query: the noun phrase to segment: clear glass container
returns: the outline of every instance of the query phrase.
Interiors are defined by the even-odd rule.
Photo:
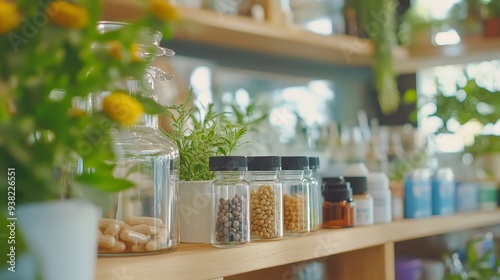
[[[307,169],[309,164],[308,157],[296,156],[288,156],[286,157],[281,157],[282,170],[279,175],[283,190],[283,221],[284,235],[302,235],[310,232],[309,209],[309,181],[304,176],[304,170]]]
[[[319,183],[316,177],[316,172],[319,165],[319,157],[309,157],[309,169],[304,171],[304,175],[309,182],[309,188],[310,218],[310,230],[315,231],[319,229],[321,225],[322,221],[322,214],[321,191]]]
[[[179,168],[179,152],[176,146],[164,133],[158,126],[158,119],[156,115],[143,114],[139,122],[127,127],[113,124],[111,135],[116,157],[114,173],[114,177],[126,179],[134,184],[134,187],[110,196],[99,223],[98,252],[100,256],[117,255],[148,254],[174,250],[179,243],[179,228],[177,218],[177,200]],[[120,77],[116,81],[116,88],[133,96],[141,96],[156,99],[154,88],[155,81],[171,78],[156,67],[148,66],[144,72],[137,76]],[[172,55],[172,51],[158,47],[163,34],[145,28],[136,42],[138,49],[135,55],[140,59],[152,60],[159,56]],[[97,112],[102,110],[102,101],[110,92],[104,91],[91,94],[86,105],[87,112]],[[104,33],[124,27],[124,23],[108,22],[98,22],[98,31]],[[103,46],[97,45],[93,47],[99,48]]]
[[[281,160],[279,156],[261,156],[259,157],[247,157],[248,165],[251,201],[250,208],[250,218],[251,240],[274,240],[281,239],[283,235],[282,190],[281,182],[278,179],[278,173],[281,169]]]
[[[212,195],[212,203],[211,244],[216,247],[221,248],[229,248],[244,245],[250,243],[250,205],[249,201],[250,195],[248,182],[244,180],[247,167],[247,162],[246,157],[240,156],[222,156],[218,157],[209,157],[209,167],[211,171],[215,171],[216,178],[211,187]]]

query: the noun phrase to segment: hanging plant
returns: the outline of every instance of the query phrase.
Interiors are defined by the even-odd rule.
[[[397,38],[395,16],[397,4],[395,0],[373,0],[369,1],[357,0],[352,0],[357,13],[358,25],[363,33],[367,35],[372,41],[375,47],[375,51],[372,63],[374,75],[374,85],[378,95],[378,99],[382,113],[386,115],[396,111],[399,106],[400,96],[397,86],[396,77],[393,66],[393,60],[392,51],[393,47],[397,45]]]

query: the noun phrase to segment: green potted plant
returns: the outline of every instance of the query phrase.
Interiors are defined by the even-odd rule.
[[[113,176],[115,154],[110,139],[111,127],[132,125],[143,112],[153,114],[153,108],[158,108],[154,100],[145,98],[138,99],[124,94],[110,94],[106,100],[125,109],[120,111],[105,108],[101,113],[89,114],[73,105],[78,98],[87,98],[89,93],[111,88],[117,75],[143,71],[149,62],[137,58],[133,43],[144,25],[160,30],[165,34],[170,34],[171,23],[176,17],[176,10],[166,1],[143,1],[144,16],[121,30],[104,34],[98,32],[96,27],[100,16],[101,3],[97,0],[81,1],[10,1],[0,0],[0,133],[1,137],[0,144],[0,190],[2,197],[0,216],[9,226],[2,225],[0,245],[3,252],[12,252],[2,264],[7,264],[7,273],[21,274],[35,271],[42,279],[94,279],[98,210],[88,202],[70,196],[70,189],[77,185],[105,192],[117,192],[134,186],[131,182]],[[93,172],[82,173],[70,178],[69,162],[73,159],[82,160]],[[15,263],[23,261],[27,266],[18,268]],[[24,275],[29,279],[34,279],[35,275]]]
[[[392,51],[397,44],[396,19],[395,20],[397,3],[393,0],[374,0],[370,1],[352,0],[352,3],[356,10],[358,25],[362,31],[371,39],[375,48],[373,57],[372,66],[374,74],[374,83],[378,96],[379,103],[382,113],[387,115],[396,111],[399,107],[400,95],[397,87],[396,76],[393,65],[394,63]]]
[[[242,139],[248,129],[249,124],[245,119],[245,113],[237,111],[235,106],[232,113],[216,112],[212,103],[202,110],[192,105],[194,97],[191,91],[184,102],[179,105],[165,107],[165,114],[170,120],[172,130],[167,134],[179,147],[180,161],[179,212],[181,242],[192,243],[210,243],[210,201],[211,197],[209,187],[215,177],[215,173],[209,170],[209,156],[230,156],[242,143]],[[246,113],[252,114],[254,105],[248,107]],[[230,118],[235,115],[237,119]]]
[[[434,98],[437,106],[437,111],[432,115],[442,119],[443,125],[436,133],[450,133],[446,125],[448,121],[453,119],[461,125],[467,124],[472,121],[481,126],[494,125],[500,118],[500,92],[490,90],[480,85],[472,78],[468,78],[467,82],[463,85],[456,84],[456,94],[447,95],[442,91],[438,84],[438,91]],[[466,142],[465,152],[471,153],[474,157],[475,162],[478,167],[483,169],[489,176],[499,181],[500,179],[500,171],[498,168],[500,161],[500,135],[488,134],[479,134],[474,136],[474,139],[464,139],[467,140],[474,140]]]

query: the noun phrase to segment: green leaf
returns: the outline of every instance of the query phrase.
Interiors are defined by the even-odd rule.
[[[163,106],[159,104],[154,100],[153,99],[141,96],[135,96],[136,99],[143,105],[145,113],[148,114],[152,115],[159,114],[163,113],[165,110],[164,106]]]
[[[108,192],[115,192],[125,190],[135,186],[135,184],[127,180],[118,178],[108,175],[102,175],[94,173],[86,173],[76,177],[76,181],[79,183],[95,187],[97,189]]]
[[[403,100],[404,104],[408,105],[416,103],[417,99],[417,94],[416,89],[410,89],[406,91],[403,96]]]

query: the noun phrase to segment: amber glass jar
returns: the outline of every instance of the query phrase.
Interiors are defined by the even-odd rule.
[[[331,177],[329,178],[323,178],[323,194],[324,200],[323,207],[323,228],[334,228],[353,227],[354,225],[355,205],[352,199],[352,190],[349,183],[345,181],[343,177]]]

